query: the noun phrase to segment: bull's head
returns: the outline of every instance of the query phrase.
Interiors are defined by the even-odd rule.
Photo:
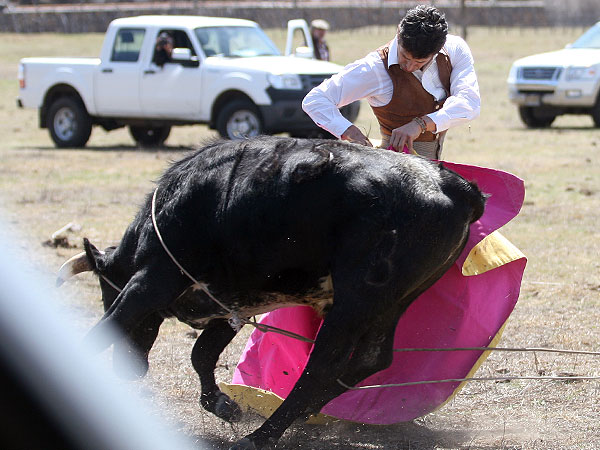
[[[119,294],[129,281],[131,268],[129,264],[116,261],[116,247],[109,247],[103,251],[97,249],[88,239],[84,238],[84,251],[74,256],[64,263],[59,270],[57,281],[57,286],[61,285],[67,280],[79,273],[91,271],[98,275],[102,294],[102,301],[106,313],[114,303],[119,301]],[[151,314],[134,329],[127,334],[127,338],[122,339],[115,343],[115,350],[113,356],[113,362],[116,372],[121,376],[128,379],[132,377],[138,378],[144,376],[148,369],[148,354],[155,340],[163,318],[156,314]]]
[[[57,281],[57,286],[61,286],[65,281],[77,274],[88,271],[92,271],[98,275],[102,292],[102,299],[104,307],[104,311],[107,311],[116,299],[122,288],[127,280],[116,274],[114,270],[110,270],[111,266],[108,262],[116,247],[109,247],[104,251],[99,250],[85,237],[83,241],[84,247],[84,251],[74,256],[64,263],[59,270]]]

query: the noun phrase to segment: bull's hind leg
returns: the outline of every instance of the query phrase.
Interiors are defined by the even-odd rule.
[[[325,318],[306,366],[295,386],[283,403],[260,428],[233,446],[231,450],[244,450],[261,449],[278,439],[294,420],[310,411],[320,411],[323,406],[346,390],[338,380],[350,385],[390,364],[394,324],[416,294],[419,286],[417,269],[405,264],[398,264],[396,254],[400,247],[396,243],[396,233],[390,232],[375,236],[371,233],[363,239],[352,233],[346,248],[339,248],[332,275],[335,290],[333,306]]]
[[[238,405],[219,389],[216,383],[214,373],[219,356],[224,349],[231,341],[235,337],[236,333],[226,320],[217,319],[210,322],[198,338],[193,348],[191,358],[193,366],[199,377],[201,385],[200,405],[208,411],[229,422],[233,422],[239,419],[241,415],[241,411]]]
[[[286,429],[299,417],[303,416],[307,411],[318,411],[328,402],[346,390],[336,381],[347,369],[348,364],[359,339],[364,332],[360,317],[369,317],[369,311],[359,307],[354,310],[336,311],[335,305],[326,317],[317,337],[315,344],[304,371],[291,392],[278,409],[254,432],[234,445],[230,450],[250,450],[266,448],[278,440]]]

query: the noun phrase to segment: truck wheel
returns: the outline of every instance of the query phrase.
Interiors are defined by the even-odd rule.
[[[252,102],[245,100],[236,100],[226,105],[219,113],[216,122],[216,127],[220,135],[225,138],[235,140],[258,136],[264,133],[262,120],[258,110]]]
[[[550,113],[545,113],[539,108],[525,106],[521,106],[519,109],[519,114],[522,121],[528,128],[547,128],[552,124],[556,117],[556,115]]]
[[[142,126],[130,126],[129,128],[131,136],[140,145],[144,147],[154,147],[161,146],[169,136],[171,130],[171,126],[160,126],[156,127]]]
[[[89,139],[92,128],[92,121],[83,104],[75,98],[69,97],[61,97],[50,105],[47,115],[47,122],[50,135],[56,146],[60,148],[80,147],[84,147]]]

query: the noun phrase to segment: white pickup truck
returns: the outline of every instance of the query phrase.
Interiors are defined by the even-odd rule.
[[[109,130],[128,126],[135,141],[144,146],[160,145],[165,141],[174,125],[206,124],[224,137],[232,139],[283,132],[298,137],[326,136],[326,132],[316,126],[301,109],[301,101],[308,91],[341,69],[339,65],[313,59],[308,28],[303,20],[290,21],[287,56],[282,56],[277,48],[256,23],[248,20],[194,16],[141,16],[114,20],[108,27],[99,58],[25,58],[20,61],[18,76],[20,88],[17,103],[19,107],[38,108],[40,127],[47,128],[57,147],[82,147],[88,142],[94,124]],[[174,40],[174,48],[170,62],[160,66],[153,63],[157,36],[166,31]],[[342,108],[342,114],[353,122],[358,117],[359,103],[353,103]],[[291,51],[292,32],[302,31],[306,47]]]
[[[598,22],[572,44],[561,50],[534,55],[519,59],[513,63],[508,76],[509,99],[518,106],[520,116],[525,125],[531,128],[540,128],[549,127],[557,116],[565,114],[590,114],[596,127],[600,127],[600,22]]]

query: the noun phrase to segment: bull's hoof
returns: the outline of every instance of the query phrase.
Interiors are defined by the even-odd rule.
[[[238,405],[230,398],[225,394],[221,392],[216,393],[218,394],[207,397],[201,396],[200,403],[203,408],[224,420],[231,423],[239,421],[242,416],[242,411]]]

